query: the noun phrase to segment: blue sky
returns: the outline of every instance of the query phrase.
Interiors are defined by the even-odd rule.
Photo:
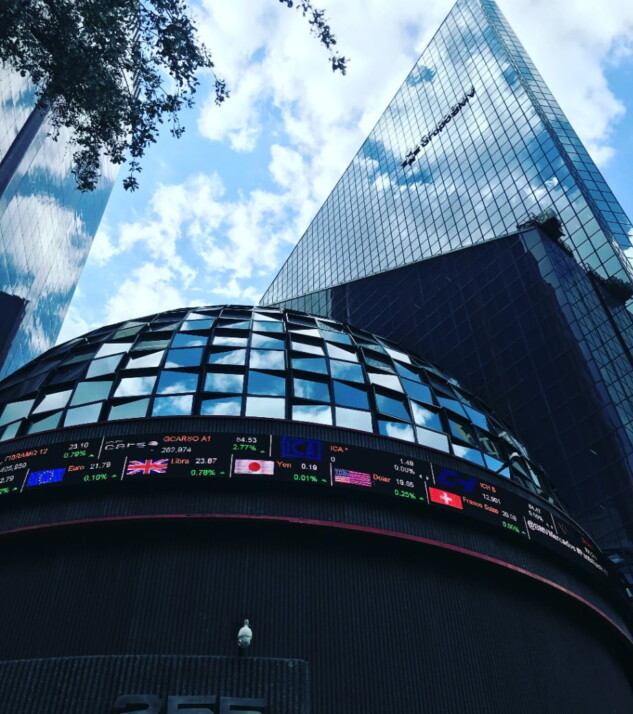
[[[316,0],[316,5],[325,8],[343,54],[352,58],[347,76],[331,73],[325,50],[312,38],[302,17],[275,0],[201,0],[195,5],[203,38],[214,54],[219,74],[227,80],[233,96],[221,108],[213,105],[208,78],[203,80],[196,107],[182,117],[188,131],[179,141],[165,134],[144,158],[140,191],[125,192],[118,180],[60,335],[60,342],[102,325],[184,305],[256,302],[361,144],[451,6],[453,0],[413,0],[408,4],[384,0]],[[602,0],[599,13],[591,0],[497,0],[501,8],[627,212],[633,217],[633,3],[623,0]]]

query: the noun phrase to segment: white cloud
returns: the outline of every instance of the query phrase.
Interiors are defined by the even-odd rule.
[[[119,248],[112,242],[112,229],[108,222],[104,221],[99,228],[94,239],[90,253],[90,260],[100,265],[104,265],[120,252]]]
[[[179,288],[178,274],[167,266],[150,262],[146,262],[134,269],[120,285],[117,291],[107,302],[105,309],[105,320],[106,324],[177,308],[185,305],[184,295]]]
[[[90,322],[82,311],[77,305],[81,299],[80,295],[76,295],[77,301],[71,305],[66,315],[59,335],[56,344],[60,344],[70,340],[76,337],[84,334],[100,326],[98,323]]]

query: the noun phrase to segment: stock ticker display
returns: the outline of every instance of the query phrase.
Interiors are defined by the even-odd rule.
[[[95,488],[100,484],[138,481],[251,479],[298,483],[307,489],[320,488],[353,489],[407,501],[418,506],[476,518],[498,527],[517,537],[540,543],[606,574],[599,551],[587,537],[543,505],[535,505],[506,488],[423,460],[401,457],[381,451],[317,440],[282,436],[208,434],[196,433],[113,438],[108,437],[56,444],[0,456],[0,496],[18,496],[25,493],[68,486]]]

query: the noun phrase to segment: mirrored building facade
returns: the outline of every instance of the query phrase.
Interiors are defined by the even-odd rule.
[[[458,0],[415,66],[265,294],[262,301],[351,322],[428,356],[486,399],[523,439],[534,458],[551,474],[574,514],[619,564],[633,587],[633,331],[631,269],[627,256],[631,224],[504,18],[492,0]]]
[[[531,215],[553,207],[567,229],[569,244],[578,260],[603,275],[629,280],[630,268],[622,253],[631,247],[628,235],[633,227],[541,78],[492,0],[458,0],[261,300],[269,304],[407,264],[508,233]]]
[[[62,133],[57,142],[47,136],[49,129],[44,115],[34,108],[34,89],[27,79],[6,67],[0,70],[0,376],[6,375],[54,344],[60,329],[113,185],[114,168],[104,163],[102,180],[93,192],[83,193],[77,191],[71,169],[72,151]]]

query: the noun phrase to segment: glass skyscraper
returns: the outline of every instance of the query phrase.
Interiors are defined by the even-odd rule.
[[[442,364],[466,386],[480,393],[515,430],[552,477],[575,517],[588,528],[633,585],[633,316],[627,307],[633,291],[629,257],[632,225],[504,18],[492,0],[458,0],[262,299],[262,304],[289,307],[344,321],[385,336]]]
[[[631,270],[622,253],[630,247],[631,223],[493,1],[489,0],[459,0],[451,11],[324,204],[263,298],[263,303],[272,303],[411,263],[507,233],[531,214],[553,206],[564,224],[577,259],[604,275],[629,280]]]
[[[6,375],[53,345],[57,337],[111,191],[115,174],[114,167],[104,162],[103,176],[96,190],[84,194],[77,190],[71,170],[72,150],[62,134],[57,142],[47,136],[49,127],[42,113],[34,108],[35,98],[33,87],[28,80],[10,69],[0,67],[0,372],[0,376]]]

